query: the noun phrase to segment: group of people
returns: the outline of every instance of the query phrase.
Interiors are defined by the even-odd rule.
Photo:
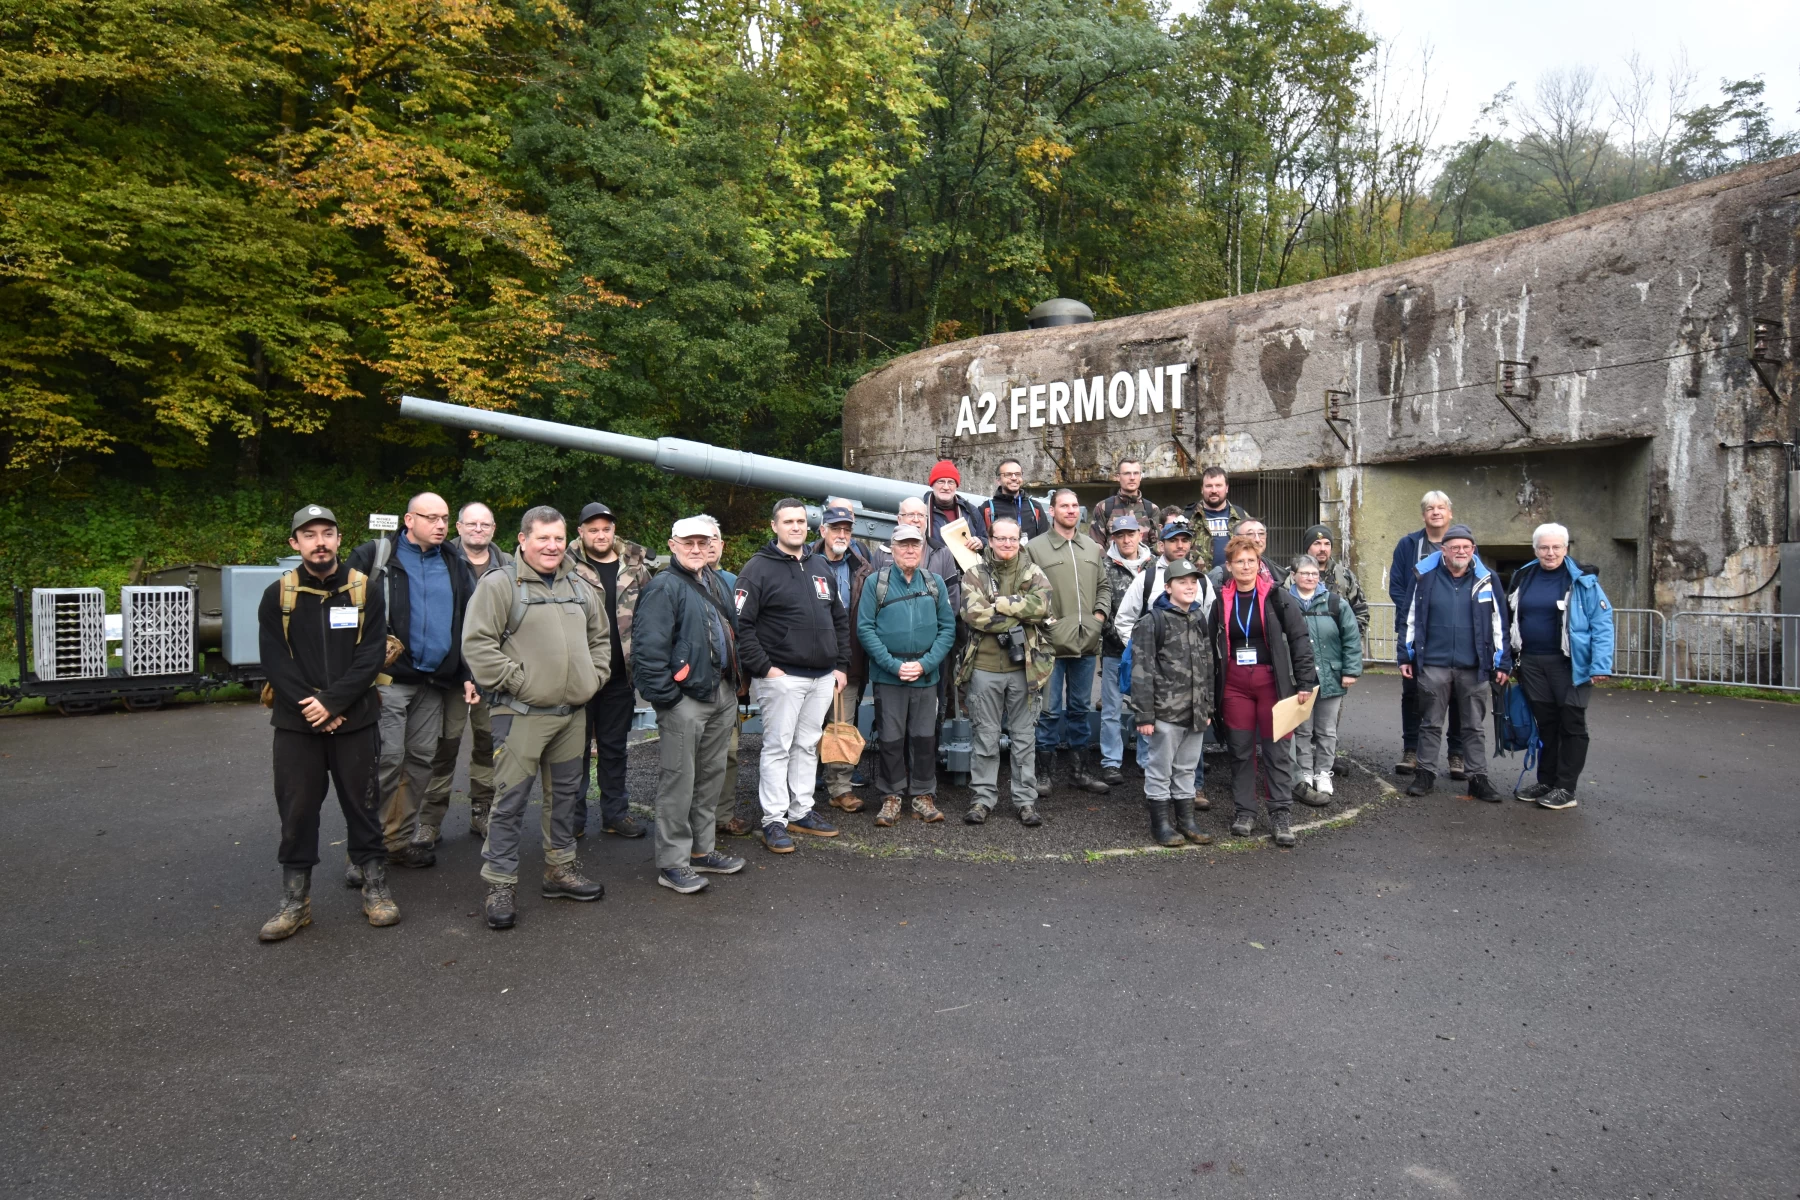
[[[1261,791],[1277,844],[1292,847],[1291,802],[1330,805],[1340,703],[1361,674],[1369,606],[1326,525],[1305,531],[1306,552],[1285,568],[1267,559],[1267,528],[1232,503],[1224,471],[1208,468],[1193,507],[1157,507],[1142,496],[1140,463],[1119,463],[1118,489],[1087,516],[1073,490],[1057,489],[1046,505],[1024,494],[1020,464],[1002,463],[994,496],[977,507],[964,500],[955,464],[935,465],[923,496],[903,503],[888,547],[858,543],[852,504],[828,499],[813,541],[805,501],[785,497],[771,510],[771,538],[734,574],[721,569],[722,530],[705,514],[673,522],[667,568],[653,573],[646,548],[621,538],[611,509],[589,503],[574,525],[546,505],[524,513],[513,554],[497,546],[494,513],[478,501],[462,507],[451,539],[449,505],[432,492],[411,498],[400,530],[341,557],[341,534],[331,510],[312,504],[294,513],[290,541],[301,562],[268,589],[259,612],[281,826],[282,905],[260,936],[280,941],[307,924],[326,782],[334,785],[348,826],[346,878],[375,926],[399,921],[387,867],[432,867],[462,739],[471,726],[470,831],[481,837],[486,921],[497,930],[515,925],[524,813],[534,784],[542,788],[543,896],[592,902],[605,890],[581,870],[576,843],[592,829],[628,839],[647,836],[626,795],[626,745],[638,696],[655,709],[660,763],[652,823],[658,883],[686,895],[746,865],[719,848],[719,834],[756,835],[771,853],[791,853],[795,834],[828,838],[840,832],[814,805],[821,782],[831,809],[860,812],[857,763],[819,761],[827,720],[854,721],[866,686],[874,697],[876,826],[946,819],[937,805],[938,722],[954,706],[972,725],[969,824],[984,824],[1000,803],[1001,735],[1010,741],[1009,801],[1022,825],[1042,824],[1041,802],[1058,784],[1097,795],[1124,784],[1125,745],[1133,744],[1154,839],[1165,846],[1204,843],[1204,737],[1216,729],[1232,756],[1235,835],[1253,833]],[[1439,492],[1426,496],[1424,528],[1396,548],[1406,760],[1414,795],[1429,791],[1448,720],[1453,767],[1486,800],[1483,687],[1517,668],[1547,741],[1538,784],[1520,794],[1548,807],[1569,807],[1585,754],[1586,687],[1610,666],[1610,613],[1596,582],[1574,566],[1560,525],[1539,529],[1539,560],[1502,593]],[[756,704],[764,724],[755,802],[737,797],[737,749],[744,702]],[[1316,688],[1320,694],[1294,737],[1274,737],[1274,706]],[[961,519],[978,562],[962,570],[943,528]],[[1088,744],[1097,671],[1101,710],[1098,753]]]

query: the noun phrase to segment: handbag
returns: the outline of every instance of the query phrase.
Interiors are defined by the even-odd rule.
[[[866,744],[856,724],[842,720],[842,700],[841,693],[833,698],[833,721],[825,726],[822,732],[819,750],[820,762],[855,766],[862,759]]]

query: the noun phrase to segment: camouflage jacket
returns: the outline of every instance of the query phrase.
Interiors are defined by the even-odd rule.
[[[1048,627],[1054,622],[1052,588],[1045,573],[1021,554],[1009,562],[1001,563],[990,549],[983,552],[983,561],[963,573],[960,617],[971,631],[958,662],[956,682],[965,686],[973,676],[977,648],[983,636],[1023,627],[1026,637],[1026,680],[1029,695],[1036,696],[1049,678],[1055,663]]]
[[[618,576],[618,595],[615,602],[617,620],[612,631],[626,663],[630,663],[632,618],[639,599],[652,574],[646,548],[628,540],[620,539],[615,543],[620,556]],[[569,559],[577,575],[598,591],[604,589],[597,571],[582,546],[576,545],[569,553]]]
[[[1110,525],[1113,517],[1127,513],[1135,515],[1145,536],[1142,545],[1147,546],[1155,541],[1160,527],[1156,524],[1161,510],[1140,493],[1135,499],[1127,499],[1120,493],[1115,493],[1096,504],[1091,513],[1090,536],[1104,548],[1110,545]]]
[[[1146,616],[1135,624],[1132,635],[1131,705],[1138,725],[1161,721],[1197,732],[1205,729],[1211,718],[1214,698],[1214,650],[1207,610],[1197,602],[1188,613],[1176,610],[1165,592]]]

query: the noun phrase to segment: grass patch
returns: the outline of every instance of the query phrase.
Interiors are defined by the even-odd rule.
[[[1687,684],[1675,686],[1657,681],[1615,678],[1599,686],[1612,690],[1701,695],[1750,700],[1770,701],[1788,704],[1800,704],[1800,692],[1794,692],[1734,685]]]

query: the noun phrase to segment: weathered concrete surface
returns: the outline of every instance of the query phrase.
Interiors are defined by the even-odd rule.
[[[1104,481],[1120,456],[1140,457],[1157,498],[1191,500],[1198,489],[1154,484],[1194,478],[1203,464],[1220,463],[1234,473],[1280,468],[1319,468],[1327,495],[1341,498],[1353,541],[1384,542],[1416,521],[1416,502],[1403,526],[1360,525],[1365,476],[1382,465],[1429,457],[1580,448],[1598,469],[1629,478],[1630,443],[1649,439],[1641,569],[1662,605],[1692,591],[1732,594],[1767,578],[1785,531],[1785,460],[1779,451],[1722,450],[1718,443],[1796,438],[1796,412],[1763,391],[1747,361],[1752,318],[1773,315],[1786,323],[1776,386],[1792,399],[1800,266],[1800,158],[1789,158],[1526,231],[1388,267],[1274,291],[1086,325],[970,339],[903,356],[856,383],[845,400],[845,465],[886,475],[923,477],[932,459],[952,450],[970,480],[986,480],[1003,457],[1018,456],[1037,483]],[[1093,420],[1056,421],[1052,387],[1100,379],[1126,397],[1160,371],[1165,385],[1157,400]],[[1531,427],[1525,430],[1493,396],[1501,359],[1529,361],[1533,395],[1517,405]],[[957,430],[964,395],[980,417],[984,392],[995,397],[991,432]],[[1327,389],[1342,390],[1343,445],[1324,420]],[[1182,404],[1173,403],[1170,366],[1178,371]]]

